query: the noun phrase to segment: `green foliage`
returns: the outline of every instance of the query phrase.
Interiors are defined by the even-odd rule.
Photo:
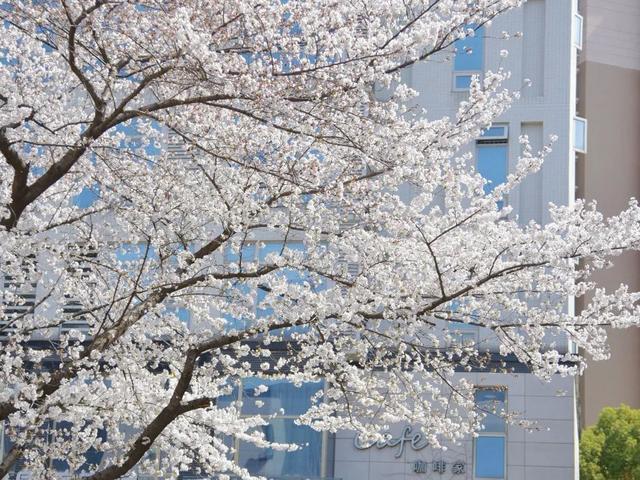
[[[589,427],[582,432],[580,443],[580,480],[640,480],[640,409],[633,409],[623,404],[619,408],[608,407],[603,409],[595,426]]]

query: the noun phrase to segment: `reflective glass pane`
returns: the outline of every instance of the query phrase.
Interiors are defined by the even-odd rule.
[[[484,432],[505,432],[505,419],[502,417],[505,412],[506,391],[495,389],[478,389],[475,394],[475,401],[478,409],[487,416],[483,419]]]
[[[265,243],[260,250],[259,255],[260,262],[264,263],[267,256],[273,253],[280,256],[280,252],[283,251],[283,242],[271,242],[269,243]],[[303,242],[287,242],[284,251],[289,250],[303,252],[305,250]]]
[[[269,425],[261,427],[268,441],[283,443],[295,443],[302,447],[295,452],[284,452],[261,448],[245,442],[240,443],[238,459],[240,466],[246,468],[254,475],[260,475],[268,477],[285,477],[290,476],[303,477],[315,477],[320,476],[322,441],[322,434],[308,427],[295,425],[293,419],[274,419]]]
[[[281,252],[283,252],[283,242],[274,242],[272,243],[267,243],[260,248],[259,255],[259,260],[260,264],[267,264],[267,257],[274,255],[280,256]],[[267,296],[267,290],[258,288],[257,293],[257,306],[256,315],[259,317],[267,317],[273,314],[273,308],[272,308],[264,303]]]
[[[165,310],[165,314],[174,316],[188,327],[190,324],[191,315],[189,310],[181,306],[173,304],[168,304]]]
[[[295,269],[289,268],[282,268],[273,276],[284,276],[288,284],[298,285],[302,285],[305,281],[311,283],[309,277],[305,273]],[[259,317],[266,317],[272,315],[274,312],[273,308],[264,302],[267,296],[267,289],[258,289],[257,294],[257,306],[256,315]],[[263,264],[267,262],[267,257],[272,254],[279,255],[283,250],[283,242],[266,243],[260,250],[259,255],[259,263]],[[301,326],[274,331],[273,334],[279,334],[284,333],[285,337],[289,336],[295,332],[302,333],[308,330],[308,327]],[[305,248],[303,242],[287,242],[284,251],[290,250],[295,251],[304,252]],[[272,301],[277,301],[277,299],[272,299]]]
[[[479,71],[483,69],[484,53],[484,28],[480,27],[475,31],[475,35],[466,37],[455,42],[456,53],[454,63],[454,68],[456,71],[475,70]],[[469,25],[468,28],[474,28],[474,25]]]
[[[282,409],[286,415],[300,415],[307,411],[311,404],[310,398],[316,393],[323,388],[322,382],[306,383],[299,387],[297,387],[291,383],[283,380],[265,380],[257,378],[248,378],[243,380],[243,401],[242,414],[268,414],[277,413]],[[266,392],[257,392],[256,388],[263,385],[269,388]]]
[[[582,48],[583,36],[583,17],[575,13],[574,18],[574,45],[579,48]]]
[[[505,472],[505,437],[494,437],[482,436],[475,439],[475,454],[474,458],[475,464],[475,474],[476,478],[480,478],[503,479]]]
[[[491,126],[481,134],[482,137],[506,137],[506,127],[504,126]]]
[[[472,75],[456,75],[455,78],[455,89],[466,90],[470,88],[472,77]]]
[[[575,127],[574,140],[574,149],[581,151],[586,151],[586,121],[580,118],[576,118],[574,123]]]
[[[500,144],[498,145],[486,145],[478,146],[477,151],[477,171],[489,182],[483,187],[486,194],[490,193],[496,186],[501,184],[506,181],[508,165],[508,148],[507,144]]]
[[[239,389],[237,385],[238,384],[234,384],[233,389],[231,393],[217,398],[216,403],[218,407],[223,408],[230,406],[232,402],[238,401],[238,395]]]

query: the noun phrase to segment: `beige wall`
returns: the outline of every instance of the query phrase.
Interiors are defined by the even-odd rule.
[[[640,70],[640,30],[638,26],[640,22],[640,0],[580,0],[579,9],[587,21],[585,32],[587,43],[586,60],[631,69]]]
[[[579,155],[577,168],[578,195],[588,199],[597,199],[600,210],[607,215],[615,214],[625,207],[630,197],[640,198],[640,70],[626,68],[587,60],[580,65],[579,86],[579,113],[588,119],[588,155]],[[580,385],[582,425],[594,424],[602,407],[616,406],[623,402],[640,409],[640,327],[628,330],[611,332],[610,341],[612,355],[609,361],[591,363]],[[621,283],[626,283],[634,290],[640,290],[640,254],[629,254],[615,259],[615,267],[599,274],[596,279],[600,285],[613,290]]]
[[[588,154],[578,156],[576,176],[579,197],[598,200],[599,209],[606,215],[614,215],[625,207],[630,197],[640,198],[640,0],[580,0],[579,7],[585,19],[584,36],[584,49],[580,57],[578,84],[578,113],[588,119]],[[640,328],[610,332],[611,359],[603,362],[592,362],[580,382],[581,422],[583,426],[594,424],[602,407],[625,403],[640,409]],[[640,290],[640,254],[633,253],[617,258],[613,268],[599,274],[596,279],[600,286],[613,290],[622,283],[626,283],[634,290]]]

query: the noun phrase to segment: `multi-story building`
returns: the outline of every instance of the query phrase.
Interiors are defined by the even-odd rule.
[[[540,149],[554,133],[559,138],[540,172],[531,176],[506,200],[513,209],[511,215],[523,224],[533,220],[541,224],[549,222],[547,204],[572,204],[575,198],[576,172],[576,152],[585,151],[586,121],[576,115],[576,66],[582,38],[582,18],[578,13],[577,2],[570,0],[528,0],[523,7],[499,17],[489,26],[480,28],[472,38],[457,42],[455,51],[444,52],[406,72],[406,81],[420,93],[417,102],[432,117],[453,116],[460,101],[465,98],[472,76],[501,67],[512,72],[506,87],[521,91],[521,98],[471,147],[477,170],[495,185],[503,182],[509,172],[514,170],[520,150],[519,136],[527,135],[534,149]],[[489,419],[487,427],[479,437],[443,451],[431,449],[419,441],[411,443],[414,433],[409,425],[396,425],[393,440],[364,449],[348,431],[336,436],[333,471],[336,478],[373,480],[421,478],[464,479],[554,480],[577,479],[577,391],[573,379],[557,377],[549,383],[542,383],[522,365],[514,365],[514,373],[494,373],[479,371],[463,375],[478,386],[479,402],[489,398],[504,404],[507,411],[536,424],[531,430]],[[485,332],[467,329],[458,333],[487,343],[489,349],[497,347]],[[574,347],[568,342],[560,339],[565,352]],[[572,311],[574,307],[572,299],[567,299],[567,310]]]
[[[489,415],[479,436],[443,450],[432,449],[412,425],[394,425],[389,440],[372,445],[360,443],[353,432],[321,433],[294,424],[295,415],[304,412],[310,395],[322,386],[321,382],[299,389],[276,381],[260,400],[266,404],[259,413],[281,413],[265,429],[268,439],[280,442],[293,442],[307,445],[301,451],[286,453],[254,448],[238,443],[236,461],[251,471],[269,478],[368,480],[435,478],[442,479],[577,480],[577,393],[573,379],[557,377],[546,383],[538,379],[522,364],[498,357],[496,344],[489,333],[473,328],[452,331],[455,337],[481,342],[494,357],[494,362],[479,370],[459,374],[477,386],[476,401],[514,414],[531,423],[529,428],[507,423],[499,416]],[[514,90],[522,90],[521,99],[471,146],[477,170],[495,185],[501,183],[515,167],[521,146],[518,138],[527,134],[535,150],[542,148],[551,133],[559,138],[541,171],[529,178],[506,200],[513,209],[511,215],[523,224],[533,220],[542,224],[548,221],[547,203],[570,204],[574,201],[576,178],[576,150],[585,150],[586,123],[576,116],[576,75],[577,53],[581,47],[582,25],[575,0],[529,0],[523,8],[511,11],[477,30],[475,37],[456,42],[456,52],[451,48],[404,72],[407,83],[419,92],[417,106],[425,108],[431,117],[452,116],[467,95],[471,77],[501,67],[513,73],[506,86]],[[244,397],[243,410],[247,415],[255,414],[252,379],[246,379],[236,395]],[[574,347],[566,340],[555,338],[555,348],[566,352]],[[257,238],[265,242],[265,250],[278,244],[278,238]],[[566,308],[571,312],[575,306],[568,298]],[[258,261],[263,253],[254,249],[253,254]],[[499,373],[504,362],[509,373]]]
[[[578,156],[577,169],[578,196],[591,200],[597,200],[599,209],[607,216],[616,214],[626,207],[630,197],[640,197],[640,90],[640,2],[633,0],[617,0],[613,3],[594,0],[581,0],[581,10],[585,18],[584,47],[579,57],[578,94],[578,112],[589,119],[588,151]],[[602,407],[624,403],[640,409],[640,378],[636,370],[640,362],[640,329],[629,329],[622,331],[610,331],[611,360],[601,362],[592,362],[583,377],[580,390],[581,419],[583,427],[594,424]],[[614,268],[598,273],[595,279],[601,287],[612,290],[624,282],[636,292],[640,287],[640,256],[636,253],[628,253],[614,260]]]

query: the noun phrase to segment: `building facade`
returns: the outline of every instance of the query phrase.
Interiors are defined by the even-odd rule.
[[[585,20],[584,37],[584,48],[579,57],[578,105],[579,113],[589,119],[588,152],[579,155],[577,177],[578,195],[588,200],[597,200],[599,209],[607,216],[615,215],[625,208],[630,197],[640,197],[640,74],[640,3],[635,0],[620,0],[613,2],[602,2],[595,0],[582,0],[581,7]],[[623,403],[640,409],[640,378],[636,370],[640,362],[640,329],[628,329],[623,331],[609,331],[611,358],[607,361],[591,363],[581,381],[580,390],[581,422],[584,427],[595,423],[602,408]],[[625,283],[635,291],[640,290],[640,256],[633,251],[615,259],[613,268],[598,273],[595,279],[599,285],[610,291]]]
[[[586,122],[576,111],[577,59],[582,47],[582,20],[576,0],[528,0],[523,8],[512,11],[494,20],[493,24],[477,29],[475,37],[456,44],[455,50],[443,52],[405,72],[406,82],[420,93],[415,104],[435,118],[455,115],[459,102],[465,98],[472,76],[502,67],[512,73],[506,85],[509,89],[521,91],[521,96],[507,112],[468,149],[474,155],[477,171],[492,182],[487,188],[503,182],[509,172],[514,170],[520,151],[519,136],[527,135],[535,151],[541,149],[552,134],[559,137],[541,170],[528,178],[506,201],[513,209],[511,215],[523,224],[533,221],[543,224],[549,221],[548,203],[571,205],[575,201],[576,172],[576,154],[586,150]],[[546,384],[524,369],[515,368],[517,373],[474,372],[465,376],[476,385],[478,392],[498,391],[506,411],[532,423],[529,428],[492,421],[478,438],[470,439],[461,445],[451,445],[445,451],[432,449],[422,444],[409,425],[396,425],[389,441],[370,446],[359,445],[352,432],[340,432],[335,437],[334,478],[379,480],[390,479],[440,479],[569,480],[578,478],[577,461],[578,393],[574,379],[557,377]],[[488,333],[471,329],[461,333],[495,348]],[[574,347],[564,339],[556,339],[566,352]],[[572,299],[568,299],[566,308],[571,312],[575,308]]]

